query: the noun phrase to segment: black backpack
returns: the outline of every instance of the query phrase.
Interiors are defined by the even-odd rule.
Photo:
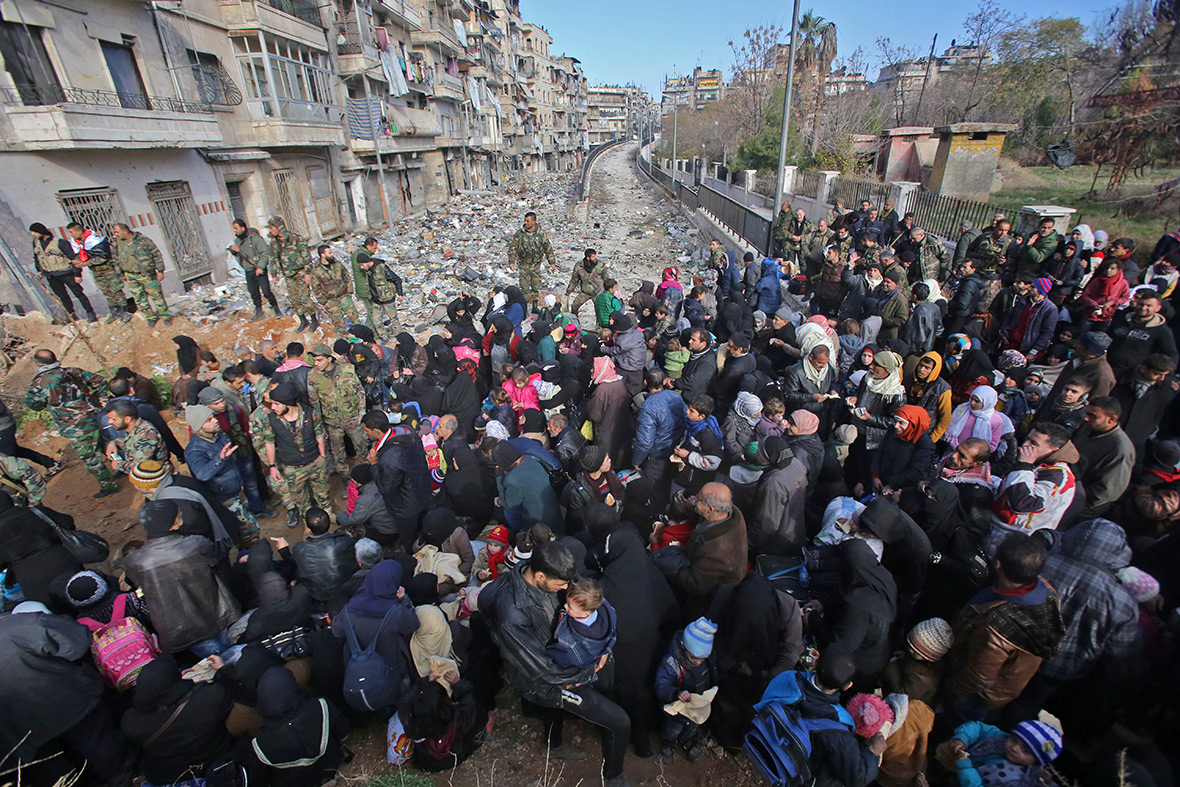
[[[375,650],[381,633],[396,610],[396,606],[389,608],[366,648],[360,648],[347,608],[340,614],[349,650],[349,658],[344,671],[343,692],[346,703],[354,710],[360,712],[381,710],[395,705],[401,690],[401,680],[398,669]]]

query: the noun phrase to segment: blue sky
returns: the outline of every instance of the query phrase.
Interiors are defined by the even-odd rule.
[[[523,0],[520,11],[526,20],[544,25],[555,40],[551,52],[579,58],[592,85],[637,83],[658,97],[664,73],[690,73],[695,65],[728,71],[733,59],[727,41],[740,39],[745,28],[771,22],[789,27],[791,0],[723,0]],[[811,9],[838,26],[839,56],[843,57],[861,45],[867,54],[869,80],[875,79],[879,63],[875,42],[879,35],[926,52],[936,32],[939,53],[955,38],[963,39],[962,21],[977,7],[977,0],[919,0],[915,2],[868,2],[864,0],[801,0],[801,13]],[[1089,27],[1099,18],[1108,17],[1119,0],[1040,0],[1036,4],[997,0],[1000,6],[1015,12],[1043,16],[1075,16]]]

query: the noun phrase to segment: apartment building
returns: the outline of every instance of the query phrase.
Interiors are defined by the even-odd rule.
[[[157,242],[166,257],[166,292],[225,277],[233,217],[260,228],[275,213],[312,242],[395,221],[444,202],[461,189],[493,187],[505,169],[554,170],[575,167],[587,145],[585,77],[576,58],[550,55],[551,36],[521,19],[517,0],[141,0],[5,0],[0,5],[0,132],[8,176],[0,188],[0,234],[25,269],[31,267],[27,226],[39,221],[60,233],[74,219],[105,234],[115,222],[125,221]]]
[[[640,132],[640,125],[648,115],[652,106],[650,98],[643,90],[633,85],[623,86],[591,86],[588,91],[588,106],[587,123],[589,131],[589,143],[591,147],[611,141],[637,136]]]

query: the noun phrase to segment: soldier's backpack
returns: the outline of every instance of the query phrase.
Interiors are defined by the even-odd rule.
[[[103,680],[110,687],[123,692],[135,686],[140,671],[150,662],[162,654],[156,640],[137,618],[126,616],[127,593],[121,593],[116,596],[109,624],[103,624],[90,618],[79,618],[78,622],[87,627],[92,633],[91,653]]]

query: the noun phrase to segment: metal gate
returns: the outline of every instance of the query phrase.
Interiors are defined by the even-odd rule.
[[[273,173],[278,197],[279,207],[287,227],[307,240],[309,234],[307,227],[305,209],[297,181],[292,170],[277,170]]]
[[[311,186],[312,197],[321,237],[330,237],[339,233],[339,219],[333,194],[332,186],[325,167],[319,166],[307,167],[308,180]]]
[[[212,261],[189,185],[186,181],[151,184],[147,186],[147,195],[154,205],[171,255],[178,269],[181,279],[186,281],[208,273],[212,270]]]
[[[71,222],[76,222],[108,238],[112,238],[112,227],[114,223],[126,222],[126,217],[116,190],[108,188],[80,189],[59,191],[56,195],[58,200]]]

